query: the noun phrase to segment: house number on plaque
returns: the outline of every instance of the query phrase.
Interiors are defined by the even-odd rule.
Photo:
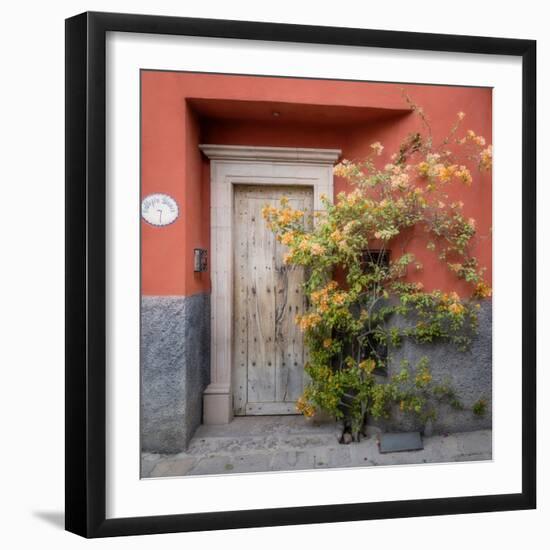
[[[157,226],[165,226],[175,222],[178,217],[179,211],[177,202],[170,196],[165,194],[157,193],[146,196],[142,201],[141,212],[143,219],[152,225]]]

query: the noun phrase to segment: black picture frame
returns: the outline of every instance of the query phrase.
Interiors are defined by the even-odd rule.
[[[286,525],[529,509],[536,508],[536,99],[536,42],[531,40],[449,35],[220,20],[88,12],[66,19],[66,427],[66,530],[85,537],[98,537]],[[520,57],[522,61],[522,278],[522,488],[521,493],[451,498],[317,506],[106,519],[106,412],[106,173],[106,98],[106,35],[107,31],[227,38],[321,44],[504,55]]]

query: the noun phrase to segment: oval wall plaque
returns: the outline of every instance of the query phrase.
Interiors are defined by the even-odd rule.
[[[143,219],[150,224],[156,226],[165,226],[175,222],[178,217],[179,211],[177,202],[171,196],[160,193],[147,195],[142,201],[141,212]]]

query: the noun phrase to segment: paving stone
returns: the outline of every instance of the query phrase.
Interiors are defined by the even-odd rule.
[[[351,461],[354,465],[359,466],[367,465],[368,461],[378,455],[378,450],[376,441],[373,436],[372,438],[363,439],[359,442],[350,444],[349,447],[351,457]]]
[[[246,452],[261,451],[267,451],[275,449],[278,443],[278,438],[273,435],[265,435],[252,437],[248,436],[238,437],[209,437],[198,440],[191,443],[188,450],[188,454],[197,455],[201,455],[209,453],[220,454],[241,454]]]
[[[351,455],[349,447],[350,446],[338,445],[338,447],[324,449],[320,449],[314,456],[315,461],[314,464],[314,468],[336,468],[350,466],[351,465]]]
[[[271,459],[270,470],[273,471],[288,471],[297,470],[314,469],[314,456],[308,451],[298,451],[292,450],[290,451],[281,451],[274,453]]]
[[[195,457],[186,457],[182,458],[167,459],[159,461],[150,473],[149,477],[169,477],[182,476],[187,474],[196,462]]]
[[[457,456],[461,455],[462,451],[459,445],[456,437],[446,436],[438,436],[440,437],[425,438],[424,440],[426,456],[430,457],[430,462],[449,462],[451,457]]]
[[[404,452],[403,451],[392,453],[378,454],[376,461],[377,465],[399,465],[422,464],[426,462],[426,456],[424,451],[420,450],[416,451]],[[439,462],[438,460],[429,462]]]
[[[277,447],[284,447],[292,449],[299,449],[332,446],[338,444],[338,438],[333,434],[326,435],[288,435],[279,437],[277,443]]]
[[[478,453],[486,449],[492,450],[492,432],[487,430],[470,432],[464,434],[464,436],[461,440],[461,446],[463,453],[467,454]]]
[[[187,473],[191,475],[228,474],[229,473],[243,473],[262,472],[269,471],[269,464],[271,459],[270,454],[266,454],[244,455],[231,457],[225,456],[220,456],[203,458]]]
[[[140,474],[141,478],[145,478],[150,477],[151,472],[162,458],[162,455],[157,454],[143,453],[140,466]]]

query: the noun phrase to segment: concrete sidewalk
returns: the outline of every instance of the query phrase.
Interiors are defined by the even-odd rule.
[[[192,440],[187,451],[174,455],[142,453],[141,472],[142,478],[173,477],[177,476],[300,470],[330,468],[486,460],[492,459],[492,431],[488,430],[434,436],[423,439],[424,449],[420,451],[401,452],[384,454],[379,454],[377,434],[373,428],[368,438],[345,446],[337,442],[341,432],[340,425],[335,423],[315,423],[300,416],[272,417],[236,417],[230,424],[221,426],[200,426]]]

